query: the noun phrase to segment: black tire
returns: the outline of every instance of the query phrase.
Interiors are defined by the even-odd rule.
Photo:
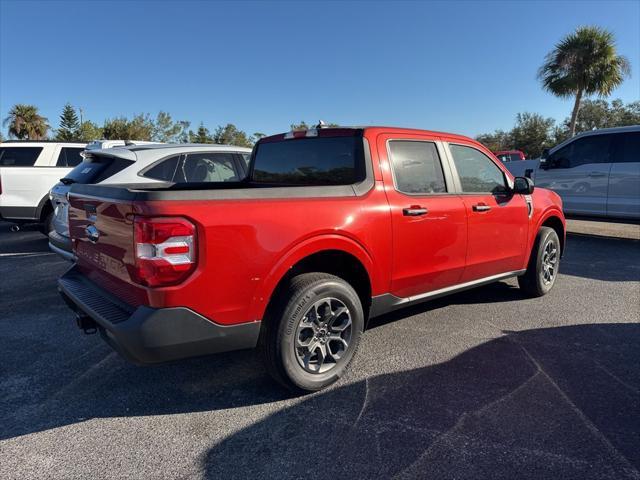
[[[260,340],[260,349],[268,370],[275,380],[287,388],[297,393],[316,391],[326,387],[336,381],[342,376],[357,350],[364,326],[364,315],[361,301],[353,288],[341,278],[325,273],[306,273],[294,277],[287,286],[277,295],[264,320]],[[348,345],[336,361],[331,354],[331,361],[326,364],[320,362],[320,354],[317,354],[315,366],[310,360],[305,363],[300,357],[305,350],[296,346],[296,339],[300,339],[300,335],[308,330],[310,322],[302,324],[303,319],[311,318],[307,315],[311,310],[324,312],[341,309],[341,305],[348,310],[342,313],[341,322],[348,323],[345,316],[350,317],[351,323],[348,331],[339,332],[333,331],[333,335],[349,335]],[[331,339],[331,322],[338,322],[339,315],[331,320],[325,318],[324,325],[329,325],[323,335],[327,338],[325,351],[337,350],[343,344]],[[321,333],[316,331],[316,325],[314,322],[312,340],[307,339],[315,345],[316,334],[320,337]],[[304,365],[320,369],[314,373],[307,370]],[[326,371],[319,370],[328,367]]]
[[[561,250],[560,241],[555,230],[549,227],[541,227],[536,238],[526,272],[526,273],[518,278],[518,282],[521,289],[530,297],[539,297],[547,294],[553,287],[557,278],[560,261],[560,256]],[[549,281],[548,262],[545,268],[545,263],[549,256],[545,249],[550,248],[555,251],[555,262],[552,275]]]
[[[43,221],[40,225],[39,230],[42,234],[48,237],[49,233],[53,228],[53,224],[54,214],[55,213],[51,212],[46,215],[46,216]]]

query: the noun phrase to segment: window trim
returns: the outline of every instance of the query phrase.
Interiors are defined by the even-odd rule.
[[[442,150],[440,141],[435,139],[406,138],[396,137],[385,139],[385,146],[387,154],[387,159],[395,191],[404,195],[415,197],[430,197],[452,195],[456,194],[452,191],[453,184],[445,168],[445,157]],[[407,192],[400,190],[398,186],[392,158],[390,142],[400,142],[407,141],[412,142],[431,143],[436,147],[436,151],[441,168],[446,191],[430,193],[422,192],[419,193]]]
[[[452,142],[446,141],[442,143],[446,146],[450,167],[453,172],[457,193],[459,195],[482,195],[505,196],[510,195],[509,190],[513,189],[513,179],[505,171],[502,166],[497,163],[488,155],[480,149],[471,144],[456,141]],[[499,193],[489,192],[466,192],[463,190],[459,172],[455,163],[450,146],[453,145],[474,149],[489,159],[503,175],[507,189],[507,191]]]

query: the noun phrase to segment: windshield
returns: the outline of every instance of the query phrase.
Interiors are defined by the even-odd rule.
[[[335,137],[309,137],[271,142],[259,143],[256,149],[252,178],[253,182],[258,183],[285,185],[348,185],[364,180],[365,174],[364,167],[363,142],[361,137],[351,136],[339,136]]]

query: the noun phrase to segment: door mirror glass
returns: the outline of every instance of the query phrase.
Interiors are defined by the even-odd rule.
[[[514,182],[513,193],[520,194],[528,195],[534,192],[534,182],[530,178],[524,177],[515,177]]]

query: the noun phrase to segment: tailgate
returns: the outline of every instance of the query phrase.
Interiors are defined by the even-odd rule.
[[[78,269],[92,281],[129,304],[135,306],[147,303],[146,290],[132,281],[132,275],[134,268],[134,247],[133,202],[124,195],[120,195],[124,189],[89,186],[73,187],[69,197],[69,230],[77,260]],[[97,196],[76,193],[77,189],[84,190],[90,187],[97,191]]]

